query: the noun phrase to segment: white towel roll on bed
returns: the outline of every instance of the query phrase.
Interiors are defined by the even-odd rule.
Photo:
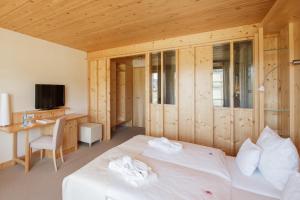
[[[148,141],[149,146],[153,147],[154,148],[158,149],[166,153],[174,153],[178,152],[183,148],[181,143],[173,142],[164,137],[160,137],[162,138],[156,138]]]
[[[108,167],[111,170],[120,173],[125,180],[132,185],[137,187],[157,178],[157,176],[148,165],[138,160],[134,160],[129,156],[123,156],[123,157],[110,161]]]

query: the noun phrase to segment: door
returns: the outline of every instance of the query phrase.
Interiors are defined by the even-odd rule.
[[[136,67],[134,68],[133,69],[133,126],[138,127],[145,127],[145,68],[143,67]]]

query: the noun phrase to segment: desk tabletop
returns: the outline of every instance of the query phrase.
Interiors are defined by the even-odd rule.
[[[13,134],[17,133],[21,131],[27,131],[31,129],[43,127],[55,124],[55,121],[52,121],[44,124],[42,123],[37,123],[35,122],[25,127],[21,124],[14,124],[9,126],[1,127],[0,128],[0,132],[4,132],[6,133]],[[78,119],[82,118],[87,117],[87,115],[79,114],[68,114],[64,116],[66,116],[66,121]],[[54,120],[57,118],[48,118],[46,119]]]

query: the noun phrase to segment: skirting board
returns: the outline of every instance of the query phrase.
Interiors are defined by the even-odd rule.
[[[6,169],[15,165],[15,162],[12,160],[8,161],[7,161],[3,163],[0,163],[0,170],[2,170]]]

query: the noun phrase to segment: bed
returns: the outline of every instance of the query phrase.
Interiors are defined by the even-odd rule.
[[[182,142],[184,148],[180,155],[171,157],[149,149],[147,142],[154,137],[141,136],[136,136],[124,143],[116,147],[109,150],[63,180],[63,200],[80,200],[84,199],[95,200],[144,200],[164,200],[168,199],[177,200],[236,200],[241,199],[249,200],[253,199],[260,200],[278,200],[281,192],[273,188],[257,171],[253,176],[249,177],[244,176],[235,165],[234,157],[225,156],[223,152],[218,149]],[[123,155],[129,155],[148,164],[158,176],[157,180],[145,185],[138,187],[134,187],[130,185],[116,173],[107,169],[110,161]]]

